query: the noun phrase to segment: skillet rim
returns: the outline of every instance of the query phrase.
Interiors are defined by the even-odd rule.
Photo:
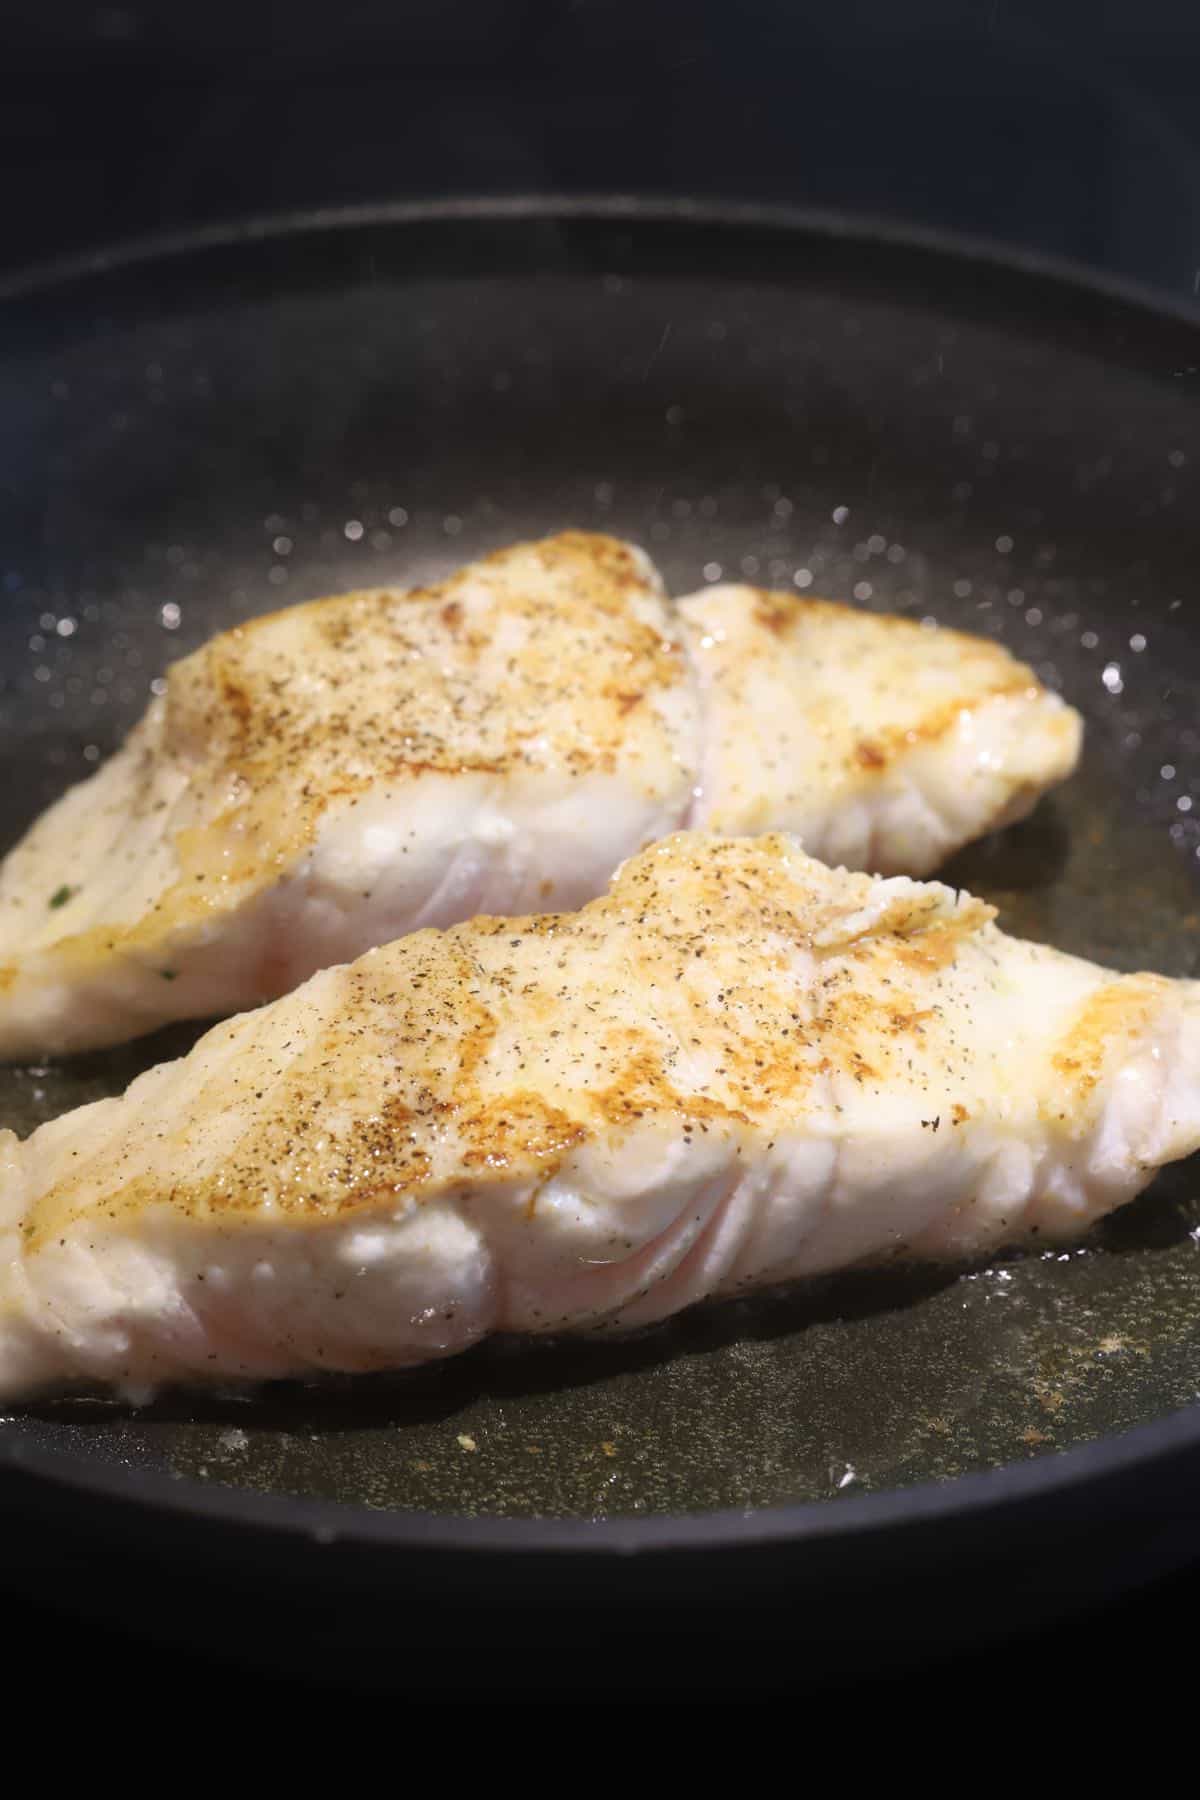
[[[40,259],[0,277],[0,303],[30,298],[46,289],[122,271],[147,262],[320,233],[349,233],[366,228],[459,222],[528,223],[553,220],[635,225],[672,224],[801,235],[926,253],[962,265],[984,262],[998,270],[1052,283],[1148,312],[1161,320],[1192,327],[1200,326],[1200,297],[1170,293],[1151,284],[1086,262],[994,238],[875,215],[740,199],[713,199],[663,194],[572,194],[534,191],[521,194],[443,196],[295,209],[220,221],[179,231],[142,234],[59,258]]]
[[[321,1547],[347,1543],[376,1548],[614,1556],[738,1548],[860,1537],[1043,1500],[1190,1452],[1200,1454],[1200,1403],[1086,1444],[950,1479],[826,1501],[804,1501],[764,1508],[602,1519],[520,1518],[374,1509],[346,1502],[268,1494],[155,1470],[121,1468],[74,1452],[33,1447],[23,1440],[19,1413],[0,1423],[0,1482],[7,1472],[181,1519],[247,1527]],[[1200,305],[1090,265],[997,240],[864,215],[750,201],[614,194],[535,194],[445,197],[303,209],[143,236],[27,266],[0,279],[0,304],[31,299],[40,293],[147,263],[300,236],[441,223],[583,221],[618,225],[679,224],[721,231],[752,230],[908,250],[965,265],[978,264],[1115,303],[1175,326],[1200,327]]]

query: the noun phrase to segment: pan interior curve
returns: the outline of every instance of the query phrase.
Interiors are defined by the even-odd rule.
[[[169,658],[252,612],[340,588],[427,578],[504,541],[576,523],[643,541],[677,592],[725,576],[822,594],[995,635],[1086,712],[1089,734],[1083,773],[1025,824],[959,857],[949,877],[997,901],[1007,927],[1118,966],[1194,975],[1200,963],[1200,647],[1189,616],[1197,548],[1200,334],[1069,286],[888,246],[740,228],[508,218],[418,222],[216,248],[7,302],[0,346],[0,750],[12,775],[0,797],[2,842],[119,740]],[[1185,1164],[1079,1249],[961,1271],[860,1274],[695,1314],[621,1345],[492,1346],[424,1374],[239,1396],[172,1395],[139,1414],[98,1402],[51,1405],[5,1419],[0,1431],[127,1467],[170,1469],[220,1484],[405,1510],[571,1517],[706,1510],[859,1494],[1055,1453],[1188,1405],[1200,1388],[1200,1181]],[[24,1131],[68,1106],[123,1088],[141,1066],[188,1043],[183,1031],[99,1057],[0,1072],[0,1119]]]

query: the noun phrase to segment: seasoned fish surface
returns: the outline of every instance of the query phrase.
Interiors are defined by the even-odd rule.
[[[677,604],[696,666],[705,716],[702,806],[696,822],[721,833],[793,832],[821,860],[879,872],[926,873],[970,838],[1026,815],[1046,787],[1068,775],[1079,758],[1080,718],[1000,646],[984,638],[840,605],[727,585],[684,598]]]
[[[0,1394],[102,1382],[137,1391],[168,1381],[388,1368],[448,1355],[495,1331],[546,1333],[644,1325],[700,1300],[883,1256],[952,1257],[1023,1239],[1067,1240],[1141,1190],[1157,1168],[1200,1145],[1200,983],[1120,975],[1000,933],[986,904],[938,885],[828,870],[781,835],[736,839],[682,833],[628,861],[605,896],[575,914],[480,920],[414,935],[321,974],[273,1005],[213,1028],[185,1058],[143,1074],[126,1093],[46,1124],[24,1143],[0,1133]]]
[[[172,1018],[215,1016],[285,992],[315,970],[424,925],[447,924],[478,912],[574,907],[601,890],[622,856],[680,825],[692,801],[699,731],[690,668],[656,573],[640,552],[606,537],[573,534],[504,551],[434,587],[411,592],[367,591],[290,608],[227,632],[169,670],[166,690],[112,761],[49,810],[0,870],[0,1056],[82,1048],[131,1036]]]
[[[227,632],[169,670],[166,690],[113,759],[49,810],[0,867],[0,1056],[57,1053],[122,1040],[171,1019],[226,1013],[287,991],[312,972],[412,930],[473,915],[573,907],[598,894],[621,859],[685,824],[749,834],[786,825],[817,854],[882,871],[924,872],[965,839],[1015,816],[1075,764],[1079,718],[1000,648],[970,637],[750,588],[715,589],[672,607],[644,554],[611,538],[571,533],[504,551],[434,587],[405,593],[377,589],[294,607]]]

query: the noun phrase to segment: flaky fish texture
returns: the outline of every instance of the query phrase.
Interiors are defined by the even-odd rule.
[[[998,646],[959,634],[743,587],[714,590],[672,606],[646,556],[611,537],[570,533],[503,551],[425,590],[372,590],[297,606],[228,631],[170,669],[166,687],[118,753],[43,815],[0,867],[0,1057],[55,1054],[117,1042],[173,1019],[222,1015],[286,992],[314,971],[426,925],[443,926],[479,913],[571,908],[597,895],[623,857],[687,824],[750,833],[781,827],[802,832],[812,853],[883,871],[923,872],[968,838],[1017,816],[1075,765],[1079,717]]]
[[[681,833],[626,862],[606,895],[573,914],[480,920],[418,933],[319,974],[279,1002],[213,1028],[186,1057],[143,1074],[127,1092],[45,1124],[24,1142],[0,1133],[0,1395],[106,1384],[134,1393],[172,1382],[391,1368],[451,1355],[493,1332],[554,1333],[645,1326],[698,1301],[883,1257],[958,1258],[1007,1243],[1070,1240],[1200,1143],[1200,983],[1118,974],[1000,932],[987,904],[942,886],[827,869],[782,834],[740,839]]]

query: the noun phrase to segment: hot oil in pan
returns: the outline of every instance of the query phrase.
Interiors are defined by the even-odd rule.
[[[6,838],[129,725],[166,658],[238,617],[293,598],[439,571],[494,544],[577,522],[645,542],[676,592],[725,576],[825,594],[995,634],[1084,708],[1090,729],[1084,772],[1025,824],[963,854],[946,874],[998,903],[1006,927],[1119,967],[1199,972],[1200,662],[1181,615],[1197,552],[1178,521],[1195,514],[1200,431],[1170,360],[1138,369],[1136,335],[1091,343],[1068,314],[1028,329],[1008,318],[971,321],[979,287],[964,282],[955,317],[946,289],[896,298],[897,262],[783,270],[761,280],[638,273],[628,241],[612,241],[589,268],[531,281],[490,268],[483,285],[392,272],[377,245],[369,275],[342,268],[260,303],[254,289],[111,327],[102,359],[86,333],[22,361],[31,481],[47,499],[9,539],[0,750],[24,775],[4,797]],[[858,1493],[1041,1455],[1157,1417],[1200,1393],[1200,1176],[1184,1164],[1077,1250],[1012,1258],[985,1268],[852,1273],[792,1292],[702,1310],[625,1343],[486,1347],[428,1372],[235,1395],[174,1395],[137,1414],[106,1403],[62,1403],[22,1415],[21,1430],[61,1448],[234,1485],[413,1510],[585,1516],[749,1506]],[[188,1047],[186,1029],[66,1066],[0,1072],[0,1118],[22,1131],[68,1107],[122,1089],[145,1064]],[[269,449],[243,429],[247,417],[273,420]],[[564,395],[571,413],[571,455],[562,449]]]

